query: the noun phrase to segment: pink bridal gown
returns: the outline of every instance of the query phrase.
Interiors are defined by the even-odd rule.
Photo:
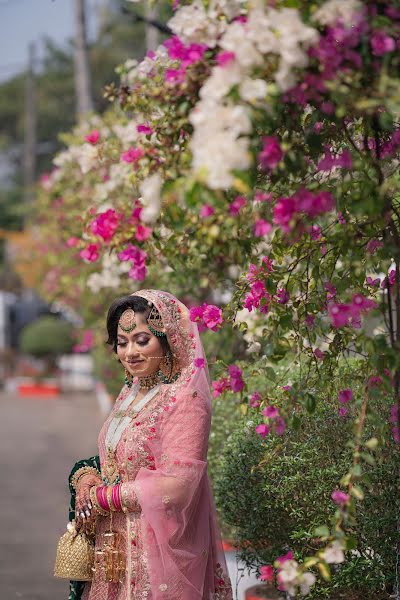
[[[119,583],[109,583],[95,580],[85,585],[83,600],[232,600],[232,592],[221,541],[207,470],[207,450],[211,416],[211,404],[208,371],[197,325],[190,321],[187,308],[169,293],[156,290],[143,290],[134,293],[154,303],[161,315],[171,350],[180,367],[180,377],[173,383],[160,385],[157,393],[131,420],[122,434],[114,451],[122,483],[121,494],[129,512],[113,514],[113,530],[120,532],[122,548],[126,554],[125,578]],[[99,435],[99,451],[102,468],[106,460],[106,435],[111,422],[131,391],[124,386]],[[102,548],[104,533],[109,527],[110,517],[98,517],[96,525],[96,548]],[[196,367],[194,361],[202,357],[202,367]]]

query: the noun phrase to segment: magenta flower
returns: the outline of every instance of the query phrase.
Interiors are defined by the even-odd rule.
[[[91,225],[91,229],[94,235],[97,235],[103,238],[104,241],[110,241],[113,237],[117,229],[121,219],[121,215],[117,213],[114,209],[109,209],[103,213],[99,213],[97,217],[92,221]]]
[[[377,303],[374,300],[364,297],[361,293],[352,295],[352,308],[356,315],[358,315],[359,311],[368,311],[377,307]]]
[[[99,256],[99,248],[97,244],[89,244],[85,249],[81,250],[79,254],[81,258],[82,258],[90,262],[95,262],[98,260]]]
[[[268,234],[272,231],[272,225],[268,222],[262,219],[257,219],[254,225],[254,235],[257,237],[262,237]]]
[[[320,239],[322,235],[321,232],[321,227],[318,227],[320,226],[313,224],[310,230],[310,236],[312,240],[316,240]]]
[[[194,361],[194,365],[198,368],[204,368],[206,363],[204,358],[196,358]]]
[[[314,326],[315,320],[316,317],[313,315],[307,315],[305,318],[304,323],[305,321],[306,326],[310,328]]]
[[[152,229],[141,224],[138,224],[136,228],[135,237],[137,241],[141,242],[147,240],[150,236],[152,232]]]
[[[341,417],[345,417],[348,413],[348,409],[344,406],[341,406],[338,411],[338,415]]]
[[[275,431],[276,435],[280,436],[284,434],[286,429],[286,424],[285,420],[281,417],[278,417],[275,421]]]
[[[226,391],[230,389],[230,384],[228,379],[227,378],[223,378],[219,380],[217,380],[212,382],[213,392],[213,398],[215,398],[219,396]]]
[[[265,424],[264,423],[257,425],[255,428],[256,433],[260,435],[263,439],[264,438],[269,434],[270,430],[270,428]]]
[[[326,148],[324,157],[319,161],[317,166],[317,170],[321,172],[328,171],[332,170],[334,167],[338,167],[348,169],[352,169],[352,158],[350,152],[346,150],[336,156],[332,154],[329,148]]]
[[[230,386],[233,392],[239,392],[243,390],[245,384],[242,377],[242,371],[238,366],[234,365],[230,365],[228,368],[228,372],[230,377]]]
[[[274,224],[278,225],[285,233],[289,233],[293,227],[297,210],[297,205],[295,199],[292,197],[282,197],[276,202],[273,213],[273,220]]]
[[[94,130],[87,135],[86,135],[84,139],[89,143],[93,145],[97,144],[100,138],[100,132],[96,129],[94,129]]]
[[[283,152],[280,145],[279,140],[274,136],[266,136],[262,138],[263,147],[258,156],[258,160],[260,165],[263,170],[269,171],[274,170],[279,163],[283,157]]]
[[[271,202],[273,198],[273,195],[274,194],[261,191],[257,191],[254,196],[254,202]]]
[[[292,386],[290,385],[284,385],[286,386],[282,386],[282,390],[286,391],[290,391],[292,388]]]
[[[377,239],[371,239],[367,244],[366,249],[369,254],[371,254],[375,253],[378,249],[383,247],[383,242]]]
[[[125,249],[117,254],[119,260],[123,262],[128,261],[139,262],[147,257],[146,253],[137,247],[129,244]]]
[[[215,210],[213,206],[209,204],[205,203],[200,209],[199,213],[200,217],[205,218],[207,218],[211,216],[215,213]]]
[[[369,388],[374,387],[376,387],[382,384],[383,382],[383,380],[381,376],[375,375],[373,376],[371,376],[368,380],[368,386]]]
[[[146,124],[138,124],[136,130],[137,128],[137,132],[145,135],[149,135],[153,133],[153,128]]]
[[[214,331],[221,327],[223,320],[222,316],[222,312],[220,308],[214,305],[202,305],[205,307],[203,313],[203,320],[206,327]]]
[[[348,502],[350,498],[350,496],[346,493],[340,490],[336,490],[332,492],[331,497],[334,502],[339,505],[342,506]]]
[[[331,322],[334,327],[339,328],[349,325],[351,319],[353,315],[353,311],[349,305],[341,303],[330,303],[328,307],[328,312]]]
[[[339,391],[338,397],[339,401],[341,404],[345,404],[351,401],[353,397],[353,394],[352,389],[347,388]]]
[[[204,310],[202,306],[195,306],[191,308],[190,309],[189,313],[190,317],[190,321],[199,323],[202,319]]]
[[[199,44],[193,43],[189,45],[185,45],[178,36],[173,36],[164,42],[165,47],[168,49],[168,54],[171,59],[180,61],[181,65],[185,68],[190,65],[199,61],[202,59],[207,48],[206,44]]]
[[[276,562],[281,566],[283,566],[285,562],[289,560],[293,560],[294,558],[293,552],[290,549],[286,554],[279,557],[277,557]]]
[[[383,55],[393,51],[396,47],[395,40],[384,32],[380,30],[377,30],[372,33],[371,40],[372,53],[376,56],[383,56]]]
[[[241,208],[247,204],[247,200],[243,197],[241,196],[237,196],[234,200],[229,206],[229,213],[234,216],[240,213]]]
[[[136,148],[132,147],[127,151],[122,153],[120,157],[122,161],[130,164],[138,161],[144,156],[144,152],[142,148]]]
[[[183,66],[178,69],[171,69],[173,68],[166,69],[165,74],[165,81],[166,83],[175,84],[183,83],[185,79],[186,74],[186,70]]]
[[[279,412],[277,408],[275,406],[267,405],[262,411],[263,416],[267,417],[268,418],[274,419],[279,416]]]
[[[257,408],[260,406],[261,394],[257,391],[251,395],[249,402],[249,405],[253,408]]]
[[[260,579],[267,582],[272,583],[274,579],[274,571],[272,566],[270,565],[265,565],[260,567]]]
[[[217,64],[221,67],[223,67],[231,63],[235,58],[235,54],[234,52],[226,51],[222,51],[216,56]]]
[[[278,288],[276,296],[279,304],[286,304],[288,301],[290,297],[290,295],[288,291],[283,288]]]
[[[366,284],[373,287],[379,287],[380,283],[380,278],[375,278],[375,279],[369,276],[367,276],[366,280]]]
[[[337,293],[337,290],[335,286],[329,281],[325,281],[323,285],[324,285],[324,288],[327,292],[327,299],[328,301],[335,297]]]
[[[319,360],[324,360],[325,356],[325,352],[322,351],[318,348],[316,348],[313,352],[315,357]]]
[[[340,210],[337,214],[338,220],[339,223],[343,225],[344,224],[346,223],[345,218],[344,218],[342,213]]]
[[[66,242],[67,247],[71,248],[72,247],[76,247],[80,241],[79,238],[75,237],[70,237]]]
[[[145,279],[147,272],[147,268],[145,264],[141,264],[134,264],[130,270],[129,270],[128,274],[131,279],[139,281],[143,281]]]

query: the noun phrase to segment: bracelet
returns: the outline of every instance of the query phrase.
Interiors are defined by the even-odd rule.
[[[107,502],[111,513],[112,512],[116,512],[116,509],[112,501],[113,490],[113,486],[110,485],[106,487],[106,494]]]
[[[101,476],[99,472],[96,468],[88,466],[86,466],[78,469],[71,478],[70,482],[73,488],[77,491],[80,481],[83,477],[89,474],[94,474],[97,478]]]
[[[104,510],[103,509],[99,504],[97,497],[97,486],[92,486],[89,492],[90,498],[92,505],[99,514],[103,516],[107,516],[108,512]]]
[[[116,511],[121,512],[122,510],[121,500],[120,489],[121,484],[116,484],[118,485],[113,486],[112,493],[112,502],[116,510]]]
[[[106,512],[107,515],[110,511],[109,506],[107,502],[107,499],[104,492],[105,492],[106,488],[105,486],[100,486],[96,487],[96,496],[98,505],[100,506],[102,510]]]

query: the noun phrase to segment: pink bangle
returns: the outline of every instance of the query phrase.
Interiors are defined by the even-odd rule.
[[[112,496],[112,502],[114,506],[117,511],[122,511],[121,499],[120,492],[120,485],[122,484],[118,484],[114,486],[113,485]]]
[[[101,486],[103,487],[97,487],[96,490],[96,496],[98,503],[102,509],[108,511],[110,510],[105,494],[106,490],[106,486]]]

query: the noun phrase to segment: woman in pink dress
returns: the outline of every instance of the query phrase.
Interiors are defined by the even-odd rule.
[[[116,300],[110,307],[107,320],[109,340],[125,370],[125,384],[99,435],[100,475],[92,468],[83,468],[76,476],[77,501],[76,518],[78,528],[87,529],[94,525],[96,554],[94,580],[85,584],[83,600],[232,600],[232,592],[222,547],[207,471],[207,450],[211,416],[210,384],[205,356],[196,324],[190,321],[188,309],[171,294],[157,290],[142,290]]]

